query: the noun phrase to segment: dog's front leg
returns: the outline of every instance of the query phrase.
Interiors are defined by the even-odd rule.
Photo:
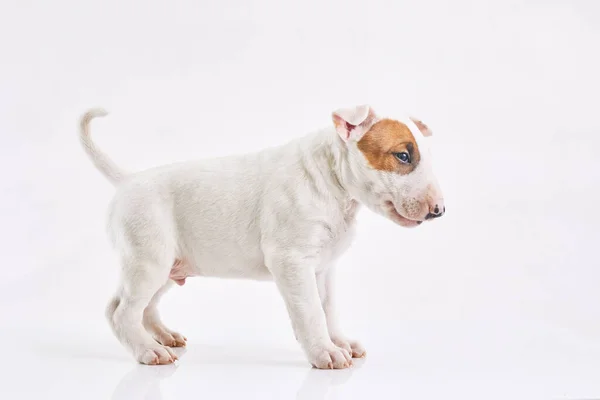
[[[352,356],[344,349],[338,347],[330,339],[325,316],[319,297],[314,266],[279,259],[273,263],[271,269],[276,284],[284,299],[296,337],[302,346],[311,364],[319,369],[336,369],[347,368],[352,362]]]
[[[345,349],[355,358],[360,358],[366,356],[366,351],[358,341],[348,339],[341,331],[338,321],[335,303],[334,288],[335,267],[331,266],[318,274],[316,276],[320,298],[325,315],[328,329],[331,340],[339,347]]]

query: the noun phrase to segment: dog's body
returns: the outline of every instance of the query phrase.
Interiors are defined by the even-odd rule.
[[[417,226],[422,220],[443,215],[443,201],[432,173],[424,139],[429,133],[427,127],[419,121],[409,119],[403,123],[380,119],[365,106],[334,112],[335,128],[326,129],[285,145],[246,155],[170,165],[132,174],[124,173],[95,148],[89,137],[88,124],[93,117],[106,114],[100,110],[91,110],[82,119],[81,140],[96,165],[118,188],[109,213],[109,233],[122,262],[122,284],[107,308],[107,317],[117,337],[131,350],[138,361],[148,364],[171,363],[176,357],[168,346],[185,346],[185,337],[166,328],[160,320],[156,307],[160,298],[172,282],[183,285],[187,277],[196,276],[274,280],[284,298],[296,336],[311,363],[318,368],[344,368],[351,364],[351,357],[363,357],[365,352],[361,345],[344,337],[336,321],[332,296],[333,262],[349,245],[353,236],[355,215],[361,203],[404,226]],[[383,156],[389,153],[393,159]]]

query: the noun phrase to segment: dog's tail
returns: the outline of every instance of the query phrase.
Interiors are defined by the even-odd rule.
[[[99,117],[105,117],[108,113],[103,108],[89,109],[81,118],[80,123],[80,140],[84,149],[98,170],[99,170],[106,176],[109,181],[115,185],[119,183],[127,174],[111,161],[104,153],[99,150],[91,139],[89,125],[92,119]]]

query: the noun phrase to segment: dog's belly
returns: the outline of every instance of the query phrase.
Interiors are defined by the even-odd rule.
[[[258,243],[253,246],[246,242],[242,247],[237,243],[225,243],[214,240],[207,240],[208,243],[220,243],[220,246],[208,246],[204,243],[186,242],[183,248],[192,249],[182,257],[175,260],[172,266],[169,278],[182,286],[187,278],[196,276],[239,279],[246,279],[264,281],[270,281],[274,279],[265,264],[264,254],[260,251]],[[317,273],[329,267],[334,260],[347,250],[354,236],[355,231],[353,223],[345,226],[336,234],[334,239],[320,250],[320,264],[314,267]]]
[[[179,258],[174,261],[171,269],[169,278],[179,285],[183,285],[188,277],[200,276],[209,277],[243,279],[247,279],[265,281],[269,281],[273,279],[271,273],[265,265],[263,255],[256,254],[250,255],[246,254],[247,257],[237,257],[232,255],[224,256],[209,255],[204,254],[203,256]],[[323,268],[327,268],[331,262],[338,258],[349,246],[355,233],[353,227],[337,237],[339,238],[321,250],[321,264],[316,268],[316,272],[321,272]]]
[[[222,261],[203,259],[197,260],[199,263],[192,262],[187,259],[177,258],[173,264],[170,273],[169,278],[179,285],[184,285],[187,278],[198,276],[222,278],[248,279],[255,280],[272,280],[272,276],[264,264],[254,260],[249,260],[236,263],[231,260],[220,260]]]

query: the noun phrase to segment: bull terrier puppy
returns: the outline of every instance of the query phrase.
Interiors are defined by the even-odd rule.
[[[93,118],[107,115],[103,109],[90,109],[81,119],[80,139],[92,162],[117,189],[109,208],[108,223],[109,236],[121,262],[121,281],[106,310],[106,316],[117,339],[143,364],[168,364],[177,359],[170,347],[185,346],[187,338],[165,327],[156,308],[160,299],[173,284],[183,285],[187,278],[195,276],[273,280],[283,298],[297,339],[311,364],[320,369],[347,368],[352,364],[352,357],[365,357],[366,351],[359,343],[346,337],[337,322],[333,295],[334,261],[351,244],[357,212],[362,205],[404,227],[414,227],[443,215],[445,211],[444,200],[433,171],[428,140],[432,133],[423,122],[412,117],[399,120],[379,117],[370,106],[364,105],[333,111],[331,126],[284,145],[249,154],[166,165],[135,173],[124,172],[96,147],[90,137],[89,124]]]

